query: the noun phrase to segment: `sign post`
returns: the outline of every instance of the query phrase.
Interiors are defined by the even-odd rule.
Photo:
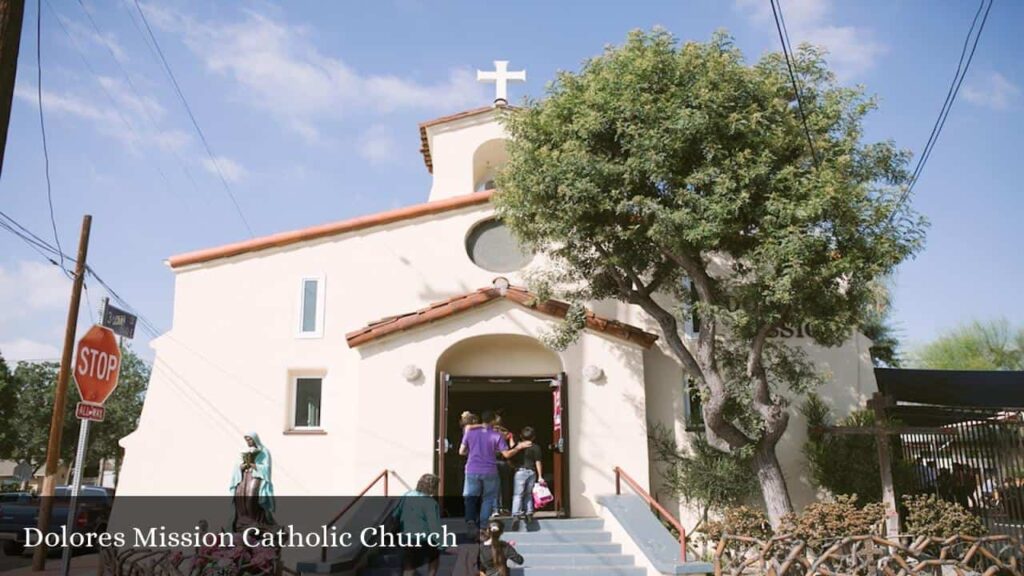
[[[104,416],[104,403],[117,386],[120,372],[121,354],[117,338],[111,329],[95,324],[79,341],[75,358],[74,379],[82,400],[76,408],[76,416],[80,419],[81,424],[75,460],[75,467],[70,493],[66,522],[67,533],[72,533],[77,511],[77,503],[85,461],[87,440],[91,421],[102,421]],[[69,572],[72,547],[68,546],[63,549],[61,575],[67,576]]]

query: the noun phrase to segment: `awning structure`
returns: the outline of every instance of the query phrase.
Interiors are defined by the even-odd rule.
[[[988,408],[1003,409],[1024,409],[1024,371],[927,370],[875,368],[874,372],[879,390],[899,403],[923,404],[937,406]]]

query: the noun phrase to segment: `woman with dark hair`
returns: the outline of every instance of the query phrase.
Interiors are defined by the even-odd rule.
[[[508,560],[520,565],[524,564],[524,559],[510,543],[500,540],[504,530],[504,524],[499,519],[493,519],[488,522],[486,529],[482,530],[480,537],[482,541],[479,554],[480,564],[480,572],[486,576],[509,576]]]
[[[437,494],[440,479],[435,474],[424,474],[420,478],[415,489],[404,494],[400,500],[395,514],[398,520],[400,532],[404,534],[442,534],[439,504],[434,498]],[[429,564],[428,575],[437,576],[440,563],[441,548],[424,544],[419,546],[404,548],[403,561],[403,576],[413,576],[420,565]]]
[[[543,453],[539,445],[533,443],[535,439],[535,429],[531,426],[527,426],[522,429],[520,436],[522,441],[531,443],[531,445],[515,456],[512,462],[515,468],[514,477],[514,489],[511,510],[511,514],[514,518],[513,527],[514,531],[518,530],[520,521],[525,521],[528,526],[533,523],[534,503],[532,496],[534,485],[539,482],[544,485],[542,462]]]

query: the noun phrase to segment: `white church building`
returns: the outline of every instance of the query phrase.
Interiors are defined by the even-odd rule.
[[[419,125],[422,158],[434,181],[422,204],[175,255],[168,260],[175,282],[172,328],[153,342],[156,359],[138,430],[122,440],[125,457],[117,489],[119,495],[224,495],[245,433],[255,430],[273,455],[274,488],[277,495],[353,495],[386,469],[393,493],[401,493],[427,471],[443,475],[445,495],[461,495],[458,414],[498,408],[511,429],[533,425],[546,452],[545,471],[558,498],[557,511],[574,518],[602,515],[599,496],[615,493],[615,467],[620,467],[692,528],[697,514],[665,493],[648,447],[648,431],[657,423],[675,430],[681,445],[690,439],[690,404],[682,369],[660,341],[656,324],[636,307],[610,301],[590,302],[586,328],[578,340],[562,352],[545,347],[540,338],[564,316],[566,303],[538,300],[526,289],[524,275],[534,258],[520,249],[491,206],[494,173],[504,162],[506,137],[499,116],[515,111],[500,102],[425,122]],[[820,394],[841,414],[861,405],[876,389],[866,338],[857,334],[839,348],[820,348],[793,332],[793,343],[805,347],[829,379]],[[815,497],[801,452],[806,437],[805,422],[795,413],[778,451],[796,507],[803,506]]]

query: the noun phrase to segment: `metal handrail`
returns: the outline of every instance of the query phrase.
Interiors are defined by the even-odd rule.
[[[679,535],[680,553],[680,559],[683,563],[687,562],[687,554],[686,545],[687,539],[685,530],[679,521],[673,516],[663,507],[631,477],[623,470],[617,466],[614,469],[615,477],[616,495],[621,495],[621,480],[624,480],[633,490],[638,495],[662,517],[662,519],[672,525],[677,531]]]
[[[358,500],[367,494],[377,483],[383,479],[383,485],[384,497],[389,497],[389,484],[388,479],[390,471],[386,469],[381,472],[358,494],[329,522],[324,527],[329,528],[335,524],[355,505]],[[326,562],[327,550],[328,547],[326,545],[322,547],[321,556],[321,562]]]

